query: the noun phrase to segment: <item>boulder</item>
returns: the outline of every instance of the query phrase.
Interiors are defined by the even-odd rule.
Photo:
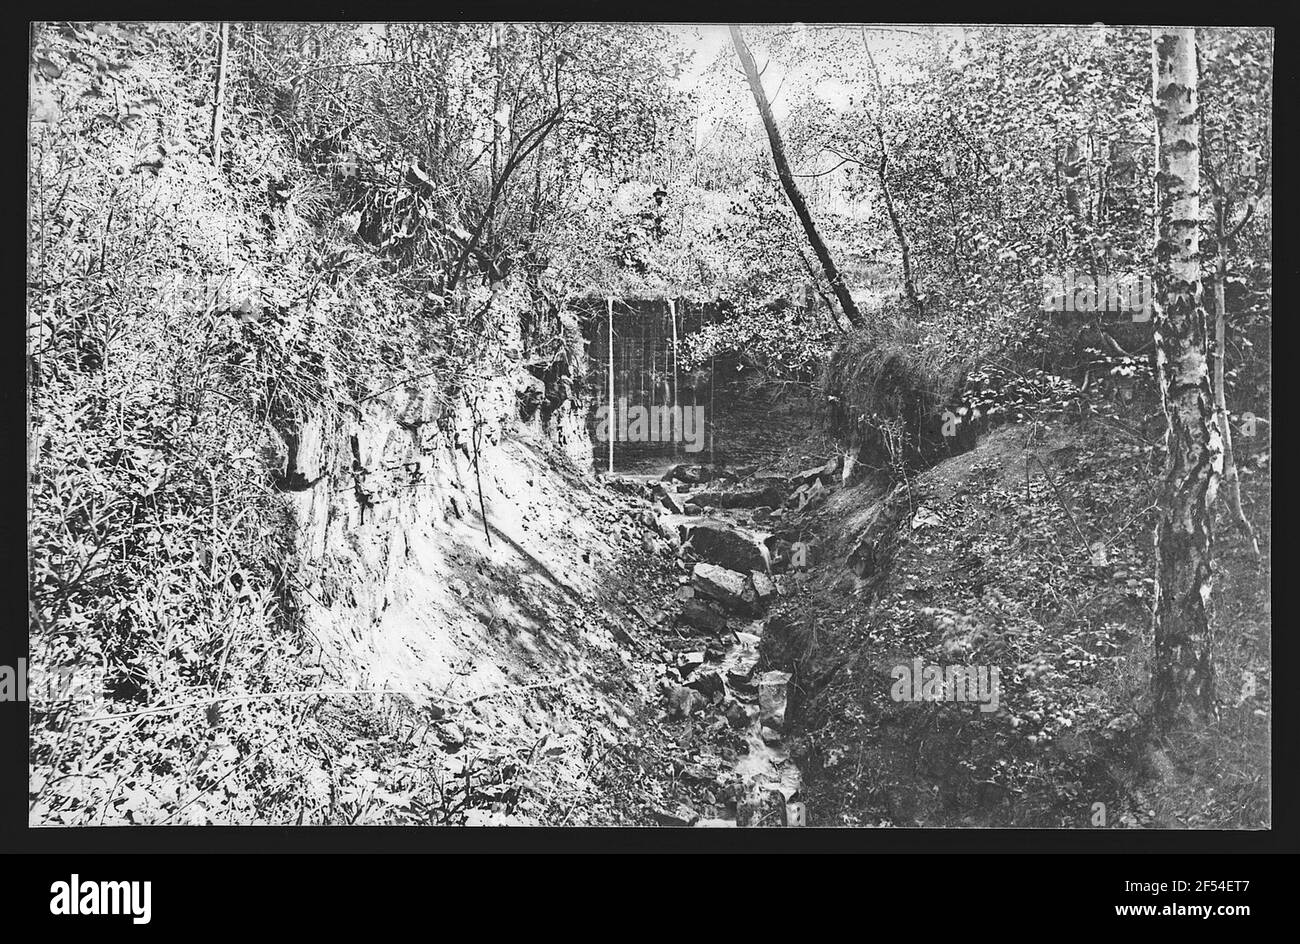
[[[827,485],[832,484],[839,475],[844,463],[844,456],[835,456],[820,466],[803,470],[791,477],[789,481],[792,487],[811,485],[817,482]]]
[[[770,576],[760,571],[751,571],[750,578],[756,594],[759,606],[764,609],[770,605],[778,593],[777,586]]]
[[[692,586],[699,592],[711,598],[728,610],[757,615],[758,607],[757,596],[748,575],[709,563],[697,563],[692,572]]]
[[[685,514],[685,503],[683,499],[677,492],[660,482],[652,487],[652,494],[656,501],[663,507],[674,514],[679,515]]]
[[[673,467],[661,477],[661,481],[679,481],[691,484],[707,483],[718,477],[719,470],[711,465],[689,465],[682,464]]]
[[[676,667],[683,677],[688,675],[705,662],[705,653],[702,651],[695,651],[691,652],[684,652],[678,653],[675,663]]]
[[[689,527],[688,542],[695,554],[707,561],[734,570],[745,572],[756,570],[766,573],[770,572],[770,555],[764,539],[757,534],[724,522],[714,521],[700,521]]]
[[[666,482],[676,480],[691,483],[697,483],[699,480],[697,472],[693,471],[691,466],[686,465],[676,465],[665,472],[661,477],[661,481]]]
[[[701,632],[717,635],[724,633],[727,629],[727,614],[714,604],[705,599],[691,598],[684,602],[678,622]]]
[[[694,503],[702,506],[709,505],[726,509],[739,508],[756,508],[762,506],[774,507],[781,504],[784,498],[784,490],[772,484],[755,484],[718,490],[711,490],[693,494],[689,499]]]
[[[698,670],[689,681],[685,683],[687,687],[691,688],[698,692],[712,702],[725,695],[726,685],[721,671],[716,668]]]

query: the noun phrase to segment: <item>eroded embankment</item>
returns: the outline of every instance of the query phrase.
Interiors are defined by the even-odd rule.
[[[1230,792],[1249,805],[1252,783],[1195,760],[1195,745],[1183,745],[1189,759],[1181,766],[1144,734],[1151,592],[1150,529],[1158,458],[1151,443],[1098,422],[1056,421],[1004,427],[984,437],[971,452],[947,460],[885,491],[873,483],[836,491],[805,523],[820,539],[813,569],[775,606],[763,644],[765,659],[792,672],[789,749],[803,772],[810,821],[820,825],[1037,826],[1176,825],[1232,813]],[[1258,600],[1256,565],[1235,552],[1233,535],[1226,535],[1216,592],[1247,635],[1226,637],[1219,654],[1225,673],[1267,672],[1267,642],[1260,648],[1259,625],[1267,625],[1267,600]],[[1245,741],[1267,740],[1267,698],[1226,705],[1223,721]],[[969,683],[926,684],[955,668]]]

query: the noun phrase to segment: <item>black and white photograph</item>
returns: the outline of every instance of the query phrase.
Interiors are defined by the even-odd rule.
[[[1271,552],[1274,40],[1272,26],[791,22],[150,20],[30,22],[27,36],[25,358],[25,439],[27,623],[0,659],[0,708],[26,714],[26,757],[5,755],[16,780],[25,772],[27,844],[93,833],[122,851],[156,831],[181,846],[202,827],[360,828],[464,837],[594,832],[729,844],[741,830],[827,835],[865,850],[904,831],[945,836],[1012,830],[1128,834],[1110,845],[1140,853],[1157,833],[1266,833],[1275,827]],[[70,873],[48,901],[51,914],[76,914],[86,884]]]

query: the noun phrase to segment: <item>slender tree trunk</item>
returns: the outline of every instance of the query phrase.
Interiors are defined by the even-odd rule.
[[[222,137],[227,78],[227,59],[229,40],[229,23],[223,22],[219,24],[218,37],[218,59],[212,121],[212,150],[214,167],[220,172],[222,163]]]
[[[897,212],[888,180],[888,151],[880,114],[884,106],[885,88],[869,44],[865,26],[860,28],[862,41],[877,87],[881,102],[870,116],[877,136],[880,153],[878,165],[878,177],[888,216],[900,248],[905,293],[912,307],[915,317],[920,318],[923,314],[923,306],[916,288],[912,270],[910,242]]]
[[[1233,448],[1230,417],[1226,404],[1225,367],[1226,355],[1226,290],[1227,262],[1225,246],[1227,223],[1225,206],[1221,197],[1216,202],[1215,210],[1216,230],[1216,266],[1214,291],[1215,311],[1214,384],[1216,417],[1223,440],[1223,472],[1229,506],[1236,523],[1246,534],[1256,560],[1261,556],[1256,533],[1245,512],[1242,503],[1240,481]]]
[[[1163,730],[1187,717],[1214,713],[1215,683],[1210,615],[1212,529],[1210,513],[1224,460],[1206,359],[1207,323],[1201,300],[1199,230],[1199,126],[1195,32],[1193,28],[1153,29],[1156,69],[1154,93],[1160,189],[1160,240],[1156,247],[1156,324],[1158,376],[1168,425],[1166,467],[1156,535],[1157,596],[1154,613],[1155,658],[1152,684],[1155,719]]]
[[[785,152],[784,146],[761,81],[755,62],[739,28],[730,26],[731,36],[765,127],[777,173],[788,198],[802,225],[809,242],[846,317],[853,326],[862,327],[865,322],[826,246],[816,228],[805,200],[795,183]]]
[[[895,207],[888,181],[887,170],[887,148],[882,127],[877,121],[876,129],[880,151],[880,158],[878,166],[878,175],[888,215],[900,248],[905,293],[917,319],[923,315],[923,305],[916,290],[911,263],[910,243]]]

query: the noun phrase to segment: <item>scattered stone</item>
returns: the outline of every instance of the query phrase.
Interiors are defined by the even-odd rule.
[[[669,517],[664,514],[656,517],[656,523],[658,531],[669,548],[675,551],[682,547],[682,541],[679,530]]]
[[[457,753],[464,745],[466,737],[462,727],[454,722],[447,722],[437,727],[437,736],[444,749],[450,753]]]
[[[641,497],[649,497],[649,487],[645,482],[628,476],[614,475],[605,478],[605,483],[623,493]]]
[[[835,456],[821,466],[804,470],[791,477],[790,481],[791,487],[810,486],[817,482],[826,485],[833,483],[839,476],[844,463],[844,456]]]
[[[677,492],[661,483],[653,487],[653,493],[659,504],[674,514],[685,514],[685,501]]]
[[[702,763],[686,764],[681,772],[681,778],[686,781],[705,784],[714,784],[717,779],[717,770]]]
[[[818,479],[821,474],[821,467],[817,467],[803,470],[791,476],[789,481],[792,488],[799,488],[805,486]]]
[[[670,719],[680,718],[684,719],[689,718],[698,710],[707,704],[707,699],[695,690],[684,686],[674,686],[668,696],[668,715]]]
[[[681,804],[675,811],[655,810],[654,817],[660,826],[671,827],[693,827],[700,821],[700,815],[686,804]]]
[[[690,484],[707,483],[718,476],[718,471],[716,467],[708,465],[688,465],[682,464],[674,467],[663,475],[661,481],[669,481],[676,480]]]
[[[819,502],[829,495],[830,491],[820,480],[807,487],[805,495],[805,501],[803,507],[809,507]]]
[[[705,652],[695,651],[691,652],[684,652],[677,655],[676,666],[683,677],[687,676],[693,671],[704,663],[705,659]]]
[[[721,671],[717,669],[702,669],[694,673],[690,681],[686,682],[686,686],[698,691],[712,702],[720,696],[725,695],[726,685]]]

